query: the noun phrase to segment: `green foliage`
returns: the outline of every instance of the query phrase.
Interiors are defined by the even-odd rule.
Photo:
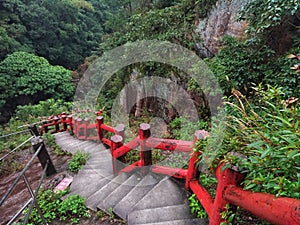
[[[98,45],[103,31],[104,22],[108,8],[107,1],[101,1],[67,0],[62,1],[58,0],[38,2],[31,0],[17,0],[13,1],[7,0],[0,1],[0,33],[4,34],[1,43],[0,60],[8,54],[17,51],[26,51],[35,53],[48,59],[52,64],[61,65],[67,68],[76,68],[78,64],[82,62],[85,57],[89,56]]]
[[[32,136],[30,135],[27,127],[20,128],[18,128],[24,124],[20,121],[13,118],[4,126],[1,126],[0,129],[0,156],[3,156],[8,153],[27,140]],[[31,147],[31,142],[26,142],[28,143],[24,145],[17,149],[15,153],[11,155],[7,158],[0,162],[0,176],[6,174],[10,174],[14,172],[20,171],[22,169],[22,165],[19,161],[17,156],[20,151],[27,149]],[[7,136],[9,134],[13,134],[15,135]],[[22,131],[26,131],[21,133],[18,133]]]
[[[57,155],[64,156],[62,155],[67,155],[68,153],[62,150],[62,148],[56,143],[54,135],[53,135],[49,133],[45,133],[44,132],[43,137],[47,146],[49,146],[52,151]]]
[[[84,153],[77,151],[73,156],[71,160],[68,161],[68,167],[70,171],[77,174],[80,169],[81,171],[83,164],[84,166],[89,157],[89,155],[88,153]]]
[[[194,123],[193,123],[186,118],[182,117],[177,117],[171,121],[169,125],[170,127],[171,137],[176,139],[187,140],[193,140],[193,136],[196,131],[199,130],[206,130],[208,129],[208,125],[207,121],[199,121],[198,124]]]
[[[292,54],[299,55],[300,51],[300,50],[299,46],[298,48],[294,48],[290,50],[287,55],[284,55],[279,57],[278,58],[274,63],[277,67],[278,69],[272,73],[267,73],[264,79],[266,84],[268,84],[272,86],[275,86],[282,87],[282,93],[283,91],[285,97],[300,97],[300,81],[299,72],[296,68],[300,61],[297,57],[293,58],[290,58],[287,56],[289,53]],[[292,68],[295,67],[294,69]]]
[[[23,103],[28,101],[34,101],[35,98],[40,100],[51,97],[57,99],[70,99],[74,91],[74,87],[71,81],[71,72],[59,66],[51,66],[46,59],[24,52],[15,52],[7,57],[7,58],[0,63],[0,87],[1,93],[0,98],[0,102],[4,103],[8,103],[9,100],[14,101],[21,100]],[[32,99],[30,100],[26,99],[26,97]],[[19,97],[25,97],[22,99]]]
[[[294,102],[290,99],[286,101],[282,100],[283,93],[280,88],[273,88],[269,86],[266,91],[259,87],[256,90],[255,102],[250,102],[243,96],[236,92],[235,93],[236,100],[230,100],[227,104],[227,110],[228,114],[227,127],[222,145],[216,150],[209,147],[211,145],[205,145],[203,157],[211,157],[210,166],[214,167],[223,161],[228,165],[234,165],[244,169],[246,176],[244,183],[244,188],[248,190],[273,194],[277,196],[286,196],[294,198],[300,198],[300,161],[299,144],[300,135],[299,131],[300,127],[300,112],[299,101]],[[244,155],[246,158],[240,157],[236,154],[229,154],[233,152]],[[215,137],[208,137],[210,139]]]
[[[30,105],[20,106],[22,105],[17,106],[16,113],[16,117],[22,121],[24,122],[28,121],[32,121],[32,119],[36,119],[46,117],[48,117],[52,115],[57,115],[63,113],[61,112],[65,112],[67,113],[71,111],[72,107],[72,103],[63,101],[63,100],[48,99],[44,101],[40,101],[38,104],[34,105]]]
[[[59,199],[68,192],[66,191],[55,193],[51,190],[46,190],[44,191],[40,191],[37,197],[38,202],[44,217],[48,224],[55,220],[65,221],[71,224],[75,224],[79,222],[80,218],[89,218],[90,214],[84,204],[85,201],[84,198],[78,195],[72,195],[63,200]],[[30,216],[29,222],[33,224],[42,224],[42,221],[35,207]]]
[[[223,39],[223,47],[219,53],[209,64],[210,67],[218,79],[221,87],[226,94],[230,94],[233,89],[237,89],[244,93],[250,93],[249,86],[251,83],[260,84],[263,80],[265,75],[273,74],[274,70],[274,64],[272,64],[272,58],[274,58],[275,52],[265,45],[259,47],[257,44],[250,41],[240,41],[232,37],[227,37]]]
[[[221,213],[221,218],[227,222],[221,222],[220,225],[232,225],[234,220],[236,216],[236,214],[230,209],[230,205],[228,204],[226,204],[222,212]]]
[[[59,207],[58,210],[58,211],[60,215],[60,220],[65,220],[69,218],[71,218],[71,224],[75,224],[78,223],[81,217],[89,218],[90,216],[84,204],[85,200],[84,198],[79,195],[71,195],[63,201],[62,202]]]
[[[202,205],[200,203],[198,199],[195,194],[192,194],[188,199],[190,203],[189,202],[190,209],[191,207],[191,212],[196,214],[198,218],[208,218],[208,216]]]
[[[292,16],[299,12],[299,0],[255,0],[250,2],[245,8],[241,10],[241,18],[246,18],[250,22],[250,26],[247,32],[254,33],[262,33],[267,30],[275,27],[281,24],[284,20],[288,20]]]
[[[194,32],[194,20],[200,17],[204,18],[209,10],[214,4],[216,0],[203,0],[199,1],[187,0],[182,1],[169,1],[166,5],[166,1],[158,1],[145,7],[145,4],[138,4],[135,8],[133,1],[129,1],[128,13],[124,13],[124,8],[122,8],[122,13],[118,13],[113,17],[114,23],[110,19],[108,23],[114,32],[112,34],[104,36],[101,44],[100,45],[100,54],[102,52],[123,44],[129,41],[131,42],[139,40],[148,40],[152,39],[159,40],[166,40],[180,44],[189,48],[193,48],[195,39],[192,35]],[[116,21],[118,22],[118,26],[116,26]]]
[[[217,56],[210,61],[208,61],[209,66],[217,77],[220,85],[224,92],[229,96],[234,89],[240,90],[244,94],[249,95],[253,91],[250,87],[250,85],[257,85],[261,83],[265,85],[269,84],[273,86],[277,86],[282,87],[285,95],[285,97],[299,96],[299,87],[300,89],[299,75],[290,68],[295,64],[295,59],[290,59],[285,55],[278,57],[275,51],[268,46],[259,42],[254,42],[251,40],[240,41],[232,37],[227,37],[223,39],[223,47]],[[290,49],[290,53],[298,54],[300,48]]]

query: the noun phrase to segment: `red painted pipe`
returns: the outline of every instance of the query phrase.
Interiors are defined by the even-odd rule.
[[[193,153],[190,159],[189,163],[188,170],[186,178],[185,188],[188,190],[190,187],[189,185],[192,180],[198,180],[197,173],[197,167],[196,165],[201,154],[200,152],[193,152]]]
[[[102,138],[101,142],[102,140],[102,144],[103,143],[107,145],[107,146],[111,146],[112,144],[111,140],[110,140],[106,138]]]
[[[177,168],[173,168],[161,166],[153,166],[152,169],[151,169],[153,173],[163,174],[171,176],[177,178],[181,178],[181,179],[186,177],[187,173],[187,170],[185,169]]]
[[[182,152],[191,152],[193,143],[192,141],[187,141],[177,140],[167,139],[153,138],[151,137],[146,140],[145,145],[150,148],[160,149],[163,150],[174,151],[174,150]]]
[[[138,147],[139,143],[139,137],[138,137],[134,139],[125,145],[124,145],[117,149],[113,152],[113,156],[114,158],[118,158],[124,155],[130,151],[131,150],[137,147]]]
[[[244,190],[241,188],[233,186],[228,186],[225,190],[224,195],[225,199],[232,204],[239,206],[259,217],[270,222],[270,223],[278,225],[300,225],[300,200],[291,198],[281,197],[275,198],[274,195],[267,194],[261,193],[252,193],[254,192]]]
[[[214,203],[212,198],[206,189],[199,184],[197,180],[193,181],[191,181],[189,185],[190,185],[190,187],[193,192],[197,197],[203,207],[207,213],[209,218],[213,217],[212,216],[212,214],[211,210],[213,206]]]
[[[129,173],[130,172],[139,166],[140,162],[141,161],[138,161],[122,169],[119,173],[119,174],[125,172],[125,173],[128,172]]]
[[[115,133],[115,129],[112,127],[105,124],[101,124],[101,129],[105,130],[112,133]]]

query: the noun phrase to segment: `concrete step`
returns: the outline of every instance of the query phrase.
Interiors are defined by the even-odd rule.
[[[96,211],[98,209],[96,208],[102,209],[102,204],[101,204],[103,200],[125,181],[126,181],[130,174],[124,173],[122,173],[122,174],[114,178],[108,183],[92,195],[86,199],[86,206],[91,209]]]
[[[112,168],[112,163],[109,161],[103,161],[102,163],[96,164],[90,164],[84,165],[83,169],[96,170],[100,170],[104,172],[106,172],[105,170],[108,170],[106,171],[110,173],[111,173],[112,169],[111,166]]]
[[[91,183],[87,183],[83,186],[82,186],[78,189],[74,190],[70,189],[70,195],[74,194],[78,194],[85,198],[86,199],[96,192],[108,183],[113,179],[113,176],[109,176],[101,179],[96,179],[90,182]]]
[[[110,151],[109,151],[103,147],[102,149],[100,145],[100,148],[96,146],[94,147],[93,147],[89,149],[85,148],[84,151],[85,152],[86,152],[93,156],[97,156],[98,155],[103,157],[104,156],[111,156],[111,155]]]
[[[104,199],[103,200],[101,204],[101,209],[107,212],[109,212],[109,209],[112,208],[126,196],[141,180],[141,176],[140,176],[136,173],[132,175],[125,181],[114,190]]]
[[[118,215],[121,218],[125,220],[127,219],[128,214],[132,211],[134,206],[152,189],[155,185],[159,183],[159,179],[152,174],[148,174],[127,194],[124,198],[117,203],[113,209],[114,213]]]
[[[109,176],[113,174],[111,166],[102,164],[101,165],[95,166],[89,166],[85,165],[82,170],[79,171],[77,175],[81,176],[85,176],[85,177],[90,175],[96,174],[101,177],[105,177]]]
[[[86,173],[85,174],[81,174],[80,176],[77,175],[73,177],[73,181],[70,187],[70,191],[77,190],[78,190],[95,181],[96,180],[100,180],[106,177],[107,176],[102,176],[102,174],[92,173],[94,174]]]
[[[102,160],[104,159],[109,160],[107,159],[111,160],[112,159],[111,154],[103,150],[104,151],[98,151],[94,153],[90,153],[89,152],[90,156],[88,160],[89,161],[98,160]]]
[[[55,134],[57,144],[61,146],[63,150],[71,152],[73,155],[77,150],[90,153],[90,157],[87,162],[74,178],[70,188],[70,195],[75,194],[79,194],[87,199],[85,203],[88,208],[96,211],[98,208],[110,213],[110,209],[119,216],[124,219],[128,219],[128,224],[145,225],[179,225],[208,224],[208,220],[195,219],[190,210],[187,199],[187,194],[181,183],[171,178],[149,174],[143,177],[139,174],[138,170],[134,172],[120,175],[115,177],[112,174],[112,160],[110,150],[104,147],[104,145],[89,141],[81,141],[72,136],[67,132]]]
[[[166,177],[160,181],[154,188],[149,191],[147,195],[146,195],[134,206],[134,210],[140,210],[145,209],[162,207],[176,205],[185,204],[183,203],[188,203],[187,197],[187,193],[183,187],[176,182],[171,178],[167,177]]]
[[[56,143],[61,146],[63,150],[69,151],[73,153],[77,151],[78,150],[83,150],[86,148],[87,148],[86,150],[97,146],[98,144],[92,141],[81,141],[72,136],[67,132],[63,132],[55,134]],[[104,148],[104,147],[105,146],[101,147]]]
[[[95,147],[95,143],[90,141],[79,141],[75,139],[76,140],[72,140],[72,138],[68,143],[67,140],[67,139],[63,141],[66,141],[69,147],[70,146],[76,147],[81,150],[87,148]]]
[[[176,205],[163,207],[146,209],[140,210],[136,210],[132,212],[128,215],[128,225],[147,224],[151,224],[159,222],[168,222],[177,220],[194,219],[194,215],[192,215],[190,211],[190,207],[186,204],[182,204],[180,205]]]
[[[108,164],[108,162],[111,166],[112,164],[112,159],[108,158],[102,158],[98,159],[91,159],[86,162],[85,166],[95,166],[103,164]]]
[[[138,224],[141,225],[208,225],[209,223],[208,219],[181,219],[183,220],[178,220],[168,221],[153,223],[148,223]]]

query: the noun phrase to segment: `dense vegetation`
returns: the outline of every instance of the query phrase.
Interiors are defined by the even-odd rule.
[[[207,140],[198,143],[197,150],[203,152],[203,159],[209,159],[207,173],[211,172],[220,162],[238,165],[247,176],[243,184],[245,189],[296,198],[300,198],[300,145],[300,107],[299,103],[300,91],[300,12],[298,0],[252,0],[240,11],[238,20],[247,22],[247,28],[243,37],[239,38],[228,36],[221,38],[218,52],[214,57],[204,59],[217,78],[225,96],[226,123],[212,124],[204,93],[193,81],[189,75],[169,65],[152,62],[132,64],[115,73],[99,94],[97,101],[98,107],[104,107],[108,117],[115,98],[134,74],[138,77],[157,76],[170,79],[186,90],[197,107],[199,118],[203,120],[199,124],[190,124],[184,129],[180,129],[186,118],[179,118],[176,113],[172,115],[160,113],[169,110],[167,103],[150,98],[141,100],[141,112],[136,113],[137,107],[132,109],[130,117],[134,125],[158,115],[166,121],[170,132],[168,138],[189,137],[188,130],[204,128],[210,130],[211,134]],[[72,100],[75,85],[71,78],[80,78],[94,59],[108,51],[129,42],[144,40],[170,41],[197,53],[197,44],[202,42],[200,36],[196,31],[195,24],[208,16],[210,10],[225,1],[207,0],[129,0],[125,1],[87,0],[41,1],[41,5],[32,0],[5,0],[0,2],[0,114],[17,115],[1,133],[15,131],[16,124],[36,121],[38,117],[54,114],[59,110],[71,111],[71,104],[64,101]],[[196,212],[203,217],[203,214],[195,199],[191,197]],[[42,100],[39,105],[20,106],[26,104],[34,104]],[[6,150],[12,147],[0,142]],[[213,180],[210,185],[215,185]]]
[[[14,1],[5,0],[0,2],[0,27],[1,39],[0,60],[4,59],[8,54],[17,51],[25,51],[33,53],[46,58],[51,64],[60,65],[69,69],[73,69],[82,62],[84,58],[90,55],[92,51],[96,49],[103,31],[103,26],[106,15],[101,13],[106,9],[107,5],[96,1],[66,0],[62,1],[57,0],[51,1],[19,0]]]

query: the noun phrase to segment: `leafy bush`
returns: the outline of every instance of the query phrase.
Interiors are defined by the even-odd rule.
[[[265,85],[269,84],[273,86],[277,86],[282,87],[285,97],[299,96],[300,83],[299,80],[299,74],[290,68],[296,64],[297,58],[291,59],[286,56],[290,53],[297,54],[300,52],[299,48],[292,49],[286,54],[282,56],[277,56],[276,52],[266,45],[256,41],[250,40],[238,40],[232,37],[225,37],[223,40],[223,47],[217,56],[208,62],[209,66],[217,77],[221,87],[227,96],[231,95],[232,90],[236,89],[247,95],[252,94],[253,90],[251,89],[251,85],[257,85],[261,83]]]
[[[171,133],[172,138],[184,140],[193,140],[193,136],[195,132],[195,131],[203,129],[206,130],[208,129],[208,123],[205,121],[199,121],[198,124],[195,124],[183,117],[178,117],[174,119],[173,119],[169,125]]]
[[[300,127],[300,107],[299,100],[295,98],[291,98],[287,100],[282,99],[283,94],[280,88],[273,88],[269,86],[266,91],[259,87],[256,90],[255,101],[250,102],[236,90],[235,95],[236,101],[232,99],[227,102],[227,108],[228,114],[227,127],[222,144],[218,150],[210,149],[210,144],[202,145],[203,149],[198,149],[204,152],[203,159],[210,157],[210,166],[215,167],[222,162],[240,167],[245,169],[246,177],[244,181],[244,188],[248,190],[273,194],[277,196],[286,196],[294,198],[300,198],[300,154],[299,150],[300,146],[300,135],[299,131]],[[245,157],[240,157],[236,154],[229,154],[233,152],[244,155]],[[213,138],[217,138],[212,134],[208,139],[207,143]]]
[[[84,153],[77,151],[73,156],[71,160],[68,161],[68,167],[71,172],[78,173],[79,170],[81,170],[83,165],[85,165],[87,160],[88,160],[89,156],[89,154],[88,153]]]
[[[190,209],[191,207],[191,212],[197,215],[198,218],[207,218],[208,216],[202,205],[200,203],[195,194],[192,194],[188,199],[190,203],[189,202]]]
[[[63,100],[48,99],[44,101],[40,101],[38,104],[34,105],[28,105],[20,106],[22,105],[17,106],[16,115],[17,118],[24,122],[28,121],[32,123],[32,120],[36,120],[40,117],[46,117],[59,114],[63,112],[70,112],[72,108],[72,103],[63,101]]]
[[[27,140],[31,137],[31,135],[27,127],[19,127],[25,125],[21,121],[14,119],[16,118],[11,118],[9,122],[3,126],[0,126],[0,157],[1,157],[8,153]],[[10,174],[19,171],[23,168],[22,163],[19,162],[18,158],[19,158],[18,154],[22,151],[31,147],[30,141],[25,144],[19,148],[12,154],[5,159],[0,162],[0,176],[6,174]]]
[[[300,79],[299,72],[300,56],[299,58],[300,52],[300,48],[298,47],[299,48],[294,48],[289,51],[286,55],[282,56],[281,56],[276,60],[274,64],[277,65],[278,69],[272,73],[267,73],[265,79],[265,83],[274,86],[282,87],[282,93],[283,91],[285,97],[300,97]]]
[[[39,57],[29,53],[23,52],[14,52],[6,57],[0,64],[0,88],[1,92],[0,99],[0,108],[9,101],[10,105],[23,96],[23,100],[18,104],[40,100],[48,98],[63,99],[69,99],[73,96],[74,86],[71,81],[71,71],[68,70],[60,66],[52,66],[45,58]]]
[[[251,91],[250,86],[252,84],[259,84],[264,80],[264,76],[269,74],[273,74],[276,67],[272,60],[274,60],[275,52],[267,46],[265,45],[260,46],[250,40],[242,41],[236,39],[232,37],[227,37],[222,40],[223,47],[215,58],[208,62],[210,67],[214,73],[217,77],[220,85],[223,90],[227,95],[231,94],[232,89],[239,89],[242,93],[247,94]]]
[[[48,133],[43,134],[43,136],[45,140],[46,145],[50,147],[50,149],[57,155],[61,155],[59,156],[65,155],[69,154],[68,153],[62,150],[62,148],[56,143],[55,138],[52,134]]]
[[[253,33],[261,33],[268,29],[275,27],[281,24],[285,20],[299,12],[299,1],[297,0],[256,0],[252,1],[249,1],[249,4],[241,10],[241,18],[246,18],[250,23],[249,27],[248,32]]]
[[[67,190],[62,192],[56,193],[51,190],[47,190],[43,191],[40,191],[37,197],[37,200],[42,212],[45,219],[48,224],[55,220],[66,221],[70,224],[75,224],[79,222],[80,218],[89,218],[90,214],[84,204],[85,201],[84,198],[78,195],[72,195],[68,197],[62,202],[61,197],[67,193]],[[42,221],[35,207],[29,217],[29,222],[33,224],[42,224]]]

